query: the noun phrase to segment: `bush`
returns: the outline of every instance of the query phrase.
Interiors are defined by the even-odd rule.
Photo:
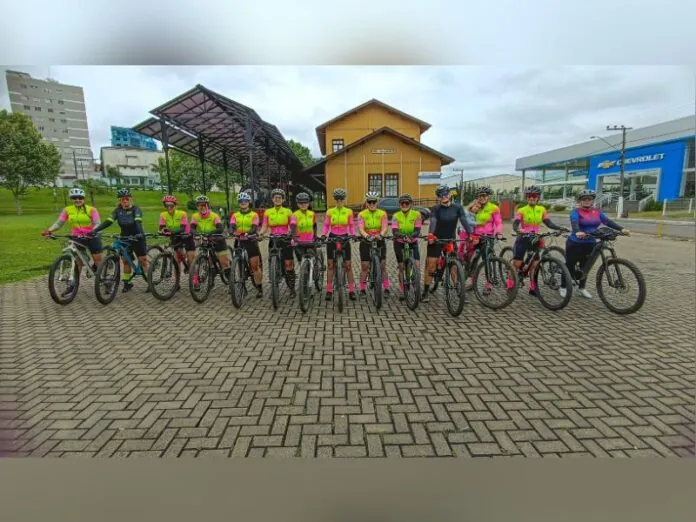
[[[561,212],[567,210],[567,207],[564,205],[555,205],[552,207],[554,211]]]
[[[650,200],[646,205],[643,210],[646,211],[662,211],[663,209],[663,204],[660,202],[656,202],[658,201]]]

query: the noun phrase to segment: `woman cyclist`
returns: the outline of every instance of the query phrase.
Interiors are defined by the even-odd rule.
[[[137,240],[131,242],[129,248],[138,259],[139,263],[142,268],[144,279],[149,266],[146,241],[142,224],[143,215],[141,210],[138,206],[133,204],[132,196],[129,189],[125,188],[117,190],[117,196],[119,200],[119,204],[108,218],[102,223],[94,229],[94,233],[98,233],[102,230],[110,226],[115,222],[120,226],[120,236],[140,236]],[[122,260],[123,268],[123,287],[122,292],[127,292],[133,287],[132,280],[134,275],[129,264],[125,258]],[[149,284],[146,292],[150,291]]]
[[[239,192],[238,197],[239,211],[231,213],[229,221],[229,230],[231,234],[237,238],[241,238],[245,239],[251,236],[257,235],[260,223],[260,219],[257,213],[251,209],[251,196],[246,192]],[[257,291],[257,298],[263,297],[262,282],[261,255],[258,242],[254,240],[247,240],[241,241],[235,240],[235,247],[239,245],[246,250],[254,280]]]
[[[285,235],[290,233],[290,222],[292,215],[292,211],[288,208],[283,206],[286,195],[284,190],[277,188],[272,190],[271,195],[273,207],[265,211],[262,224],[261,235],[265,235],[270,228],[271,235]],[[293,248],[289,242],[282,242],[276,239],[271,238],[269,242],[269,251],[277,246],[282,248],[281,256],[284,263],[285,273],[285,280],[289,290],[291,299],[296,297],[295,286],[296,275],[294,269]]]
[[[463,206],[452,202],[450,188],[446,185],[442,185],[436,188],[436,196],[439,200],[438,204],[433,207],[430,219],[427,251],[426,268],[424,276],[424,286],[420,302],[427,302],[428,298],[430,282],[435,274],[438,260],[441,254],[443,245],[434,241],[438,239],[455,239],[458,223],[468,232],[472,232],[472,226],[467,217],[467,213]]]
[[[487,186],[477,188],[475,204],[477,202],[479,210],[474,215],[474,229],[468,247],[470,257],[480,244],[479,239],[479,235],[486,235],[498,237],[502,235],[503,229],[502,219],[499,207],[490,201],[491,188]],[[467,289],[471,288],[473,284],[472,278],[468,276],[466,284]]]
[[[299,208],[292,214],[291,221],[291,232],[294,238],[295,255],[299,263],[307,248],[312,248],[302,244],[314,243],[317,232],[317,225],[315,213],[309,209],[310,197],[306,192],[300,192],[295,199]]]
[[[336,203],[336,206],[327,210],[322,231],[322,240],[328,237],[347,236],[355,236],[353,211],[345,206],[345,201],[347,194],[345,189],[339,187],[333,191],[333,197]],[[341,241],[344,258],[344,265],[348,283],[349,297],[352,301],[356,299],[355,287],[351,259],[351,250],[350,237]],[[336,246],[334,242],[329,242],[326,247],[327,261],[327,276],[326,299],[328,301],[332,299],[333,293],[333,256],[335,252]]]
[[[71,229],[70,235],[78,236],[74,241],[86,247],[89,251],[95,264],[94,269],[101,262],[103,249],[101,241],[98,237],[94,235],[94,228],[100,225],[100,217],[96,208],[85,204],[85,193],[83,189],[79,188],[72,188],[68,194],[73,204],[64,208],[60,214],[56,222],[43,232],[42,235],[47,237],[67,223]],[[71,284],[62,295],[65,296],[69,295],[73,292],[74,288]],[[79,269],[81,272],[81,266],[78,262]]]
[[[527,205],[518,208],[512,225],[513,231],[518,234],[513,246],[513,257],[512,264],[520,272],[524,263],[524,257],[526,253],[532,246],[530,243],[530,237],[523,234],[538,234],[542,223],[552,230],[566,231],[568,230],[555,224],[549,219],[547,209],[543,206],[538,204],[542,191],[540,187],[532,185],[526,188],[525,193]],[[529,294],[536,297],[536,290],[534,280],[530,278],[529,285]],[[540,238],[537,244],[539,249],[544,247],[544,241]],[[530,266],[529,273],[533,273],[535,265],[539,262],[536,261]],[[518,274],[520,287],[523,285],[523,274]]]
[[[613,221],[600,209],[594,206],[594,201],[596,197],[596,192],[592,190],[583,190],[578,194],[579,206],[570,212],[571,233],[566,242],[566,265],[571,274],[575,279],[576,273],[575,264],[580,263],[581,268],[586,263],[598,239],[588,235],[602,225],[619,231],[630,236],[630,231]],[[578,291],[585,299],[593,296],[586,290],[586,283],[587,273],[578,283]],[[563,281],[560,291],[561,296],[565,297],[567,283]]]
[[[384,295],[389,295],[390,285],[386,265],[386,242],[383,238],[385,237],[389,227],[387,213],[383,210],[377,207],[379,196],[378,192],[368,192],[365,197],[367,208],[361,211],[358,215],[357,225],[358,233],[361,237],[366,239],[372,237],[377,243],[380,254],[380,256]],[[361,264],[360,285],[360,295],[366,295],[366,284],[371,258],[371,246],[369,243],[362,241],[359,247],[359,252]]]
[[[166,210],[160,214],[159,223],[159,230],[162,235],[170,236],[170,245],[174,248],[181,245],[185,249],[189,267],[193,263],[196,248],[194,240],[190,235],[190,229],[187,212],[177,209],[177,198],[172,195],[164,195],[162,202]]]
[[[416,267],[419,267],[420,255],[418,244],[416,240],[420,235],[422,224],[422,216],[420,212],[412,208],[413,199],[410,194],[405,193],[399,196],[399,202],[400,210],[393,214],[391,226],[394,240],[393,244],[394,252],[398,266],[398,275],[399,285],[401,292],[400,301],[405,300],[403,283],[404,273],[404,242],[407,241],[413,242],[411,248],[415,261]]]
[[[215,212],[211,210],[209,198],[204,195],[200,195],[195,201],[197,209],[192,215],[190,223],[190,229],[192,233],[209,234],[223,234],[224,230],[224,226],[221,217]],[[229,251],[224,237],[218,237],[213,240],[215,253],[227,277],[229,278],[230,272],[230,261],[228,255]],[[198,287],[200,283],[198,274],[193,274],[192,280],[194,287]]]

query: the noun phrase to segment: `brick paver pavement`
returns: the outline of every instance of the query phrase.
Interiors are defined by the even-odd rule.
[[[649,295],[642,312],[623,318],[608,312],[597,298],[589,301],[576,296],[566,310],[551,314],[522,291],[513,306],[499,313],[482,308],[471,295],[464,314],[455,320],[446,313],[441,296],[411,313],[393,295],[378,314],[366,302],[351,303],[341,315],[320,300],[306,316],[286,297],[281,309],[273,312],[268,296],[259,302],[252,298],[241,312],[233,308],[224,289],[216,286],[208,303],[196,305],[185,290],[165,304],[144,293],[143,283],[105,308],[96,302],[89,283],[83,286],[76,301],[65,308],[54,304],[48,294],[45,277],[0,287],[3,323],[0,340],[0,453],[17,455],[95,457],[202,456],[334,457],[387,456],[694,456],[694,278],[694,243],[639,236],[618,240],[619,253],[638,262],[647,279]]]

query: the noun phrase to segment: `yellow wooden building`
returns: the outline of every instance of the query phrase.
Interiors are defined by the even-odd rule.
[[[301,184],[324,192],[331,207],[333,189],[341,186],[347,190],[347,205],[358,205],[363,202],[365,193],[371,190],[380,193],[381,197],[395,197],[407,191],[416,199],[434,199],[434,191],[438,183],[419,184],[419,172],[439,172],[442,166],[452,163],[455,159],[425,145],[421,141],[421,137],[432,125],[377,100],[373,99],[318,126],[316,131],[323,159],[315,164],[303,170],[298,179]]]

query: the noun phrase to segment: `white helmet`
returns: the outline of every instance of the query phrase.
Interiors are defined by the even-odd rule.
[[[83,189],[79,188],[72,188],[69,192],[69,198],[73,199],[78,197],[80,198],[84,198],[85,196],[85,192]]]
[[[379,199],[379,194],[378,192],[370,191],[366,193],[365,197],[366,201],[377,200]]]

